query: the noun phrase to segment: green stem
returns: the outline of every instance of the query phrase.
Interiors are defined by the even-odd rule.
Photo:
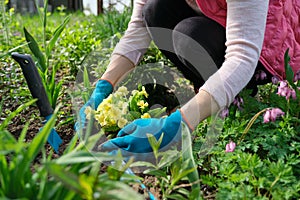
[[[7,43],[9,46],[9,33],[7,20],[6,15],[6,8],[5,8],[6,6],[4,1],[1,1],[2,13],[2,19],[5,32],[4,36],[5,35],[6,44]]]
[[[255,121],[259,116],[259,115],[263,113],[269,109],[271,108],[266,108],[262,110],[253,116],[247,125],[242,135],[240,140],[239,140],[238,144],[240,144],[240,143],[244,138],[244,137],[248,132],[251,127]]]
[[[280,177],[279,175],[277,178],[276,176],[276,178],[272,183],[270,187],[270,191],[271,191],[275,184],[279,181]]]

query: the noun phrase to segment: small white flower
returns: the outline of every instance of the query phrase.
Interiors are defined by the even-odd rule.
[[[119,128],[123,128],[127,123],[128,121],[124,118],[122,118],[118,120],[118,126]]]
[[[86,108],[84,112],[86,115],[86,117],[89,121],[91,119],[91,115],[93,111],[91,107],[90,106],[86,107]]]

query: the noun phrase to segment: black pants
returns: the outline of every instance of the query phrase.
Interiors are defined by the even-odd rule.
[[[143,11],[143,17],[149,32],[154,42],[162,52],[183,74],[188,79],[194,84],[195,92],[204,84],[209,75],[211,75],[221,66],[224,61],[226,46],[225,48],[226,37],[225,28],[216,22],[203,15],[200,15],[187,5],[186,0],[149,0],[146,4]],[[272,76],[266,71],[268,79],[261,82],[252,78],[247,87],[255,91],[252,92],[257,93],[257,84],[263,84],[269,81]],[[255,71],[263,70],[264,69],[263,65],[259,62]]]

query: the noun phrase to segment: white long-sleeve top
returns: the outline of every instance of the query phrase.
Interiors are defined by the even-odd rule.
[[[227,15],[226,38],[226,47],[225,60],[220,69],[210,77],[200,89],[207,91],[215,100],[220,108],[227,106],[232,102],[234,98],[246,85],[250,80],[254,73],[261,51],[264,38],[269,0],[227,0]],[[151,39],[143,21],[142,14],[143,7],[148,0],[135,0],[132,16],[125,34],[115,48],[113,54],[117,54],[125,56],[136,65],[138,64],[144,54],[150,43]]]

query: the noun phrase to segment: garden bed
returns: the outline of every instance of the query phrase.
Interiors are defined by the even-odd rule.
[[[0,100],[2,106],[0,110],[0,138],[2,143],[0,147],[0,197],[33,199],[38,193],[38,198],[100,199],[146,199],[148,194],[136,181],[136,177],[128,176],[120,164],[109,167],[102,165],[110,159],[105,154],[91,153],[83,146],[91,145],[91,141],[79,140],[74,130],[74,114],[70,90],[78,80],[77,71],[81,72],[87,57],[97,50],[97,68],[92,69],[93,76],[98,77],[104,71],[113,48],[125,29],[130,18],[130,9],[121,14],[115,11],[99,17],[85,16],[80,13],[73,13],[52,50],[49,60],[50,71],[57,67],[57,71],[53,80],[57,83],[63,79],[62,89],[56,103],[61,106],[55,115],[57,119],[54,125],[63,142],[60,147],[59,154],[55,153],[45,139],[51,127],[51,119],[44,131],[39,131],[44,125],[35,104],[26,107],[8,122],[8,126],[4,127],[4,121],[20,107],[32,99],[19,65],[10,56],[10,50],[16,47],[21,47],[13,51],[30,54],[36,59],[26,43],[23,27],[24,25],[35,39],[43,52],[43,29],[38,16],[23,16],[7,10],[0,23],[3,29],[0,35],[0,83]],[[180,159],[169,165],[151,171],[147,174],[141,173],[137,174],[149,190],[159,199],[183,199],[192,198],[193,186],[199,183],[201,191],[196,193],[206,199],[299,199],[300,189],[300,128],[299,123],[300,105],[298,88],[300,81],[287,77],[288,81],[270,83],[259,87],[259,93],[253,98],[250,91],[243,90],[233,104],[218,119],[210,118],[202,122],[192,134],[192,152],[199,177],[192,185],[187,176],[181,177],[176,183],[172,182],[181,170],[190,170]],[[49,42],[51,36],[69,13],[62,12],[49,15],[46,30],[46,41]],[[147,52],[141,64],[161,63],[165,66],[172,66],[155,47]],[[184,87],[184,92],[191,88],[182,80],[176,84],[177,89]],[[45,138],[36,139],[43,133]],[[138,82],[135,77],[131,77],[133,82]],[[121,158],[114,158],[118,164]],[[283,89],[291,94],[282,93]],[[180,92],[184,97],[188,94]],[[18,165],[25,166],[21,170]]]

